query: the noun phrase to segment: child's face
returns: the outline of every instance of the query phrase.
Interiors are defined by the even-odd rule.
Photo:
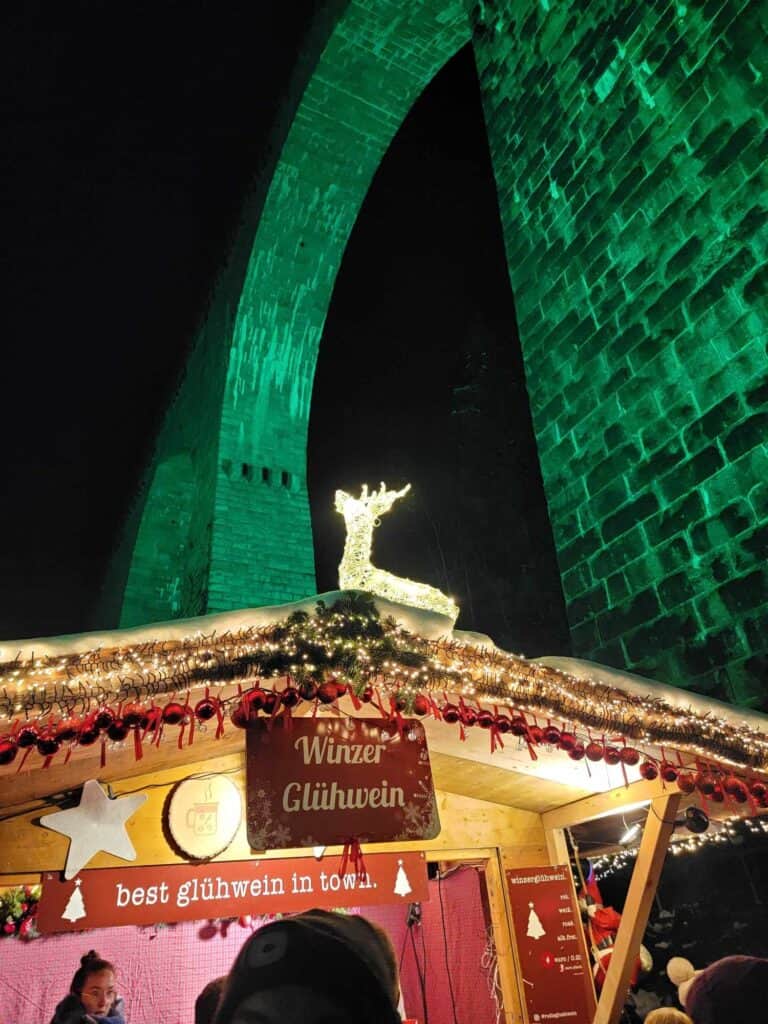
[[[108,969],[87,975],[86,980],[79,998],[88,1014],[106,1015],[117,996],[113,972]]]

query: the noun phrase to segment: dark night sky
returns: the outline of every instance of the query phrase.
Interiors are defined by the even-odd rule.
[[[30,5],[0,32],[7,126],[3,180],[3,470],[0,487],[0,636],[41,635],[107,625],[93,617],[99,582],[213,280],[235,230],[242,199],[264,155],[268,131],[312,4],[212,4],[142,4],[121,10],[87,1],[78,5]],[[309,470],[320,590],[333,588],[343,531],[330,503],[334,487],[411,480],[415,493],[381,527],[376,557],[383,567],[451,589],[466,610],[462,624],[489,632],[528,652],[565,650],[567,643],[560,593],[532,441],[514,318],[473,59],[467,49],[442,72],[414,108],[376,176],[340,270],[320,352],[310,429]]]

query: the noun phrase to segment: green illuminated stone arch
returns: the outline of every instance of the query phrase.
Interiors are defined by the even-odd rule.
[[[466,6],[439,0],[357,0],[335,19],[290,125],[266,198],[242,234],[249,251],[221,286],[162,437],[130,560],[122,622],[285,600],[312,592],[314,577],[305,470],[306,429],[318,343],[344,246],[382,155],[417,96],[443,64],[471,37],[477,62],[538,447],[576,653],[746,702],[761,702],[768,661],[768,491],[768,377],[766,373],[768,214],[765,6],[744,1],[640,4],[633,0],[574,0],[564,3],[489,0]],[[170,514],[177,500],[193,503],[184,516]]]
[[[293,116],[261,210],[241,232],[250,251],[242,278],[232,268],[221,285],[192,357],[185,382],[165,425],[132,542],[127,538],[122,557],[130,560],[120,616],[122,625],[198,612],[202,604],[209,611],[284,601],[315,592],[314,563],[306,473],[307,428],[317,352],[336,275],[354,222],[384,153],[417,98],[443,65],[471,38],[468,16],[459,0],[351,0],[335,22]],[[182,518],[189,525],[182,540],[177,529]],[[184,502],[199,510],[173,511]]]

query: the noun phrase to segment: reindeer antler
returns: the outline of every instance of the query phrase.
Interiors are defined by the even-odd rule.
[[[388,491],[384,482],[381,482],[379,491],[374,491],[369,495],[367,491],[367,486],[363,486],[363,491],[361,495],[361,499],[366,505],[370,512],[374,514],[380,514],[389,510],[397,499],[406,494],[409,490],[411,485],[407,484],[404,488],[399,491],[392,490]]]

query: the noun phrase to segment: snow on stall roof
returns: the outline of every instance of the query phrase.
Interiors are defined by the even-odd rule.
[[[313,614],[320,600],[328,606],[360,591],[332,591],[284,604],[236,610],[127,628],[48,637],[0,641],[0,663],[14,661],[29,662],[36,658],[62,656],[158,641],[181,641],[194,636],[220,634],[255,627],[264,627],[284,620],[297,610]],[[727,721],[736,726],[743,724],[768,733],[768,715],[715,700],[681,688],[649,679],[629,672],[571,657],[545,656],[532,660],[581,679],[587,679],[616,688],[632,695],[649,699],[658,698],[683,711],[692,711]],[[492,639],[485,634],[454,629],[450,618],[433,612],[396,603],[373,594],[372,598],[382,618],[392,618],[410,632],[430,640],[447,639],[471,646],[497,648]]]

